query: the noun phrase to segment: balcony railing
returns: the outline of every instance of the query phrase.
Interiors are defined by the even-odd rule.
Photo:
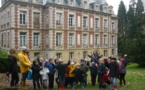
[[[108,47],[108,44],[103,44],[103,47],[106,48]]]
[[[100,47],[100,45],[99,44],[95,44],[95,47]]]
[[[86,48],[89,46],[87,44],[83,44],[83,47]]]

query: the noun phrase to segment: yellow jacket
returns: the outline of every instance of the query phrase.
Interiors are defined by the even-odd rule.
[[[19,64],[21,72],[22,73],[27,73],[30,69],[31,64],[30,60],[29,60],[27,55],[21,51],[18,55],[17,57],[19,61],[20,66]]]
[[[70,73],[76,69],[76,65],[73,66],[71,65],[68,66],[69,72],[69,76],[67,77],[75,77],[75,74],[72,74]]]

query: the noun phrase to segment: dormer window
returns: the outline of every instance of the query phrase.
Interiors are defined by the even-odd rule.
[[[57,0],[57,3],[60,4],[61,2],[61,0]]]
[[[96,6],[96,11],[100,10],[99,9],[99,6],[97,4]]]
[[[104,12],[107,12],[107,7],[104,7]]]
[[[73,0],[70,0],[70,6],[74,6],[74,4]]]
[[[112,13],[112,10],[110,10],[110,13]]]
[[[86,10],[87,6],[87,1],[84,1],[84,7]]]

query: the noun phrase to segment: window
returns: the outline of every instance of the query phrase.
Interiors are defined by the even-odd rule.
[[[3,36],[3,32],[1,35],[1,46],[3,47],[4,40]]]
[[[70,0],[70,6],[74,6],[74,4],[73,0]]]
[[[26,46],[26,33],[25,32],[21,32],[20,35],[20,46]]]
[[[95,20],[95,29],[98,29],[99,27],[99,19],[97,17]]]
[[[97,4],[96,6],[96,11],[100,10],[99,9],[99,6]]]
[[[83,17],[83,27],[86,28],[87,28],[87,17]]]
[[[58,53],[56,54],[57,58],[62,58],[62,53]]]
[[[103,44],[106,45],[107,43],[106,44],[107,40],[107,36],[105,34],[104,37]]]
[[[115,25],[113,21],[112,23],[112,31],[116,30],[115,29]]]
[[[98,46],[99,44],[98,40],[99,36],[97,35],[95,35],[95,46]]]
[[[61,1],[62,0],[56,0],[58,4],[59,3],[60,5]]]
[[[56,25],[61,25],[62,21],[62,13],[57,13],[56,16]]]
[[[104,56],[107,56],[107,50],[104,50]]]
[[[73,46],[74,44],[74,34],[69,34],[69,46]]]
[[[107,12],[107,8],[105,6],[104,8],[104,12]]]
[[[36,28],[40,28],[40,13],[38,13],[34,12],[33,15],[33,27]]]
[[[84,60],[87,56],[87,51],[84,51],[83,54],[83,55]]]
[[[75,26],[73,25],[74,23],[74,15],[69,15],[69,26],[71,27]]]
[[[33,36],[33,46],[39,46],[39,33],[34,33]]]
[[[34,53],[34,59],[36,60],[39,54],[40,56],[40,53],[39,53]]]
[[[80,58],[80,52],[78,52],[78,58]]]
[[[86,47],[87,45],[87,34],[84,34],[83,37],[83,47]]]
[[[72,59],[74,54],[75,53],[71,52],[69,54],[69,58]]]
[[[20,11],[20,24],[22,25],[26,25],[26,12],[24,11]]]
[[[116,54],[115,53],[115,50],[113,48],[112,50],[112,55]]]
[[[57,33],[56,36],[56,46],[61,46],[62,44],[62,33]]]
[[[110,41],[112,41],[112,45],[114,45],[114,36],[112,36],[112,40]]]
[[[104,19],[104,30],[107,30],[107,21],[108,20]]]
[[[84,1],[84,9],[88,8],[87,7],[87,3],[88,2]]]

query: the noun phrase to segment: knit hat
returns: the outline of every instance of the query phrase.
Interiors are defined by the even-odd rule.
[[[21,49],[22,50],[27,50],[27,47],[26,46],[22,46]]]
[[[86,60],[82,59],[80,61],[82,62]]]

